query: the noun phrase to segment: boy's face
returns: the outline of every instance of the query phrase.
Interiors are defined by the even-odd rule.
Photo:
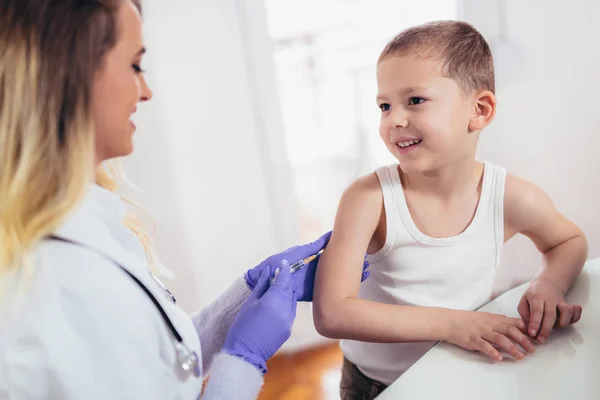
[[[380,134],[389,151],[398,159],[402,170],[406,173],[415,172],[431,172],[450,164],[475,156],[478,135],[474,132],[470,133],[469,124],[474,108],[474,100],[463,94],[459,86],[454,80],[444,77],[440,73],[440,62],[432,59],[409,55],[399,55],[385,59],[377,65],[378,94],[377,103],[381,111]]]

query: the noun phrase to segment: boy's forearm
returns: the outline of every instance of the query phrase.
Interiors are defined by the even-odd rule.
[[[328,307],[328,312],[319,311],[320,307],[316,307],[314,316],[317,329],[324,336],[336,339],[349,339],[370,342],[390,343],[401,342],[436,341],[447,339],[449,333],[453,310],[441,308],[393,305],[379,303],[359,298],[349,298],[338,301],[334,306]]]
[[[544,255],[545,262],[543,267],[539,274],[535,277],[535,280],[548,281],[557,285],[565,296],[581,271],[586,261],[588,253],[587,239],[582,235],[570,239],[563,243],[547,251]]]

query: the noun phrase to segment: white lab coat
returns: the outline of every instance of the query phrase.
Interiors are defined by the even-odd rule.
[[[202,389],[202,378],[183,371],[177,361],[173,336],[155,306],[141,288],[114,263],[90,250],[59,241],[44,241],[33,251],[32,266],[33,274],[25,285],[22,274],[13,274],[2,279],[7,285],[0,304],[0,398],[31,399],[197,399]],[[163,289],[149,275],[141,245],[133,233],[121,224],[126,208],[117,196],[94,185],[81,205],[57,232],[57,236],[76,241],[110,256],[137,278],[154,294],[183,338],[185,344],[202,358],[199,337],[190,317],[170,301]],[[250,367],[249,374],[258,373]]]

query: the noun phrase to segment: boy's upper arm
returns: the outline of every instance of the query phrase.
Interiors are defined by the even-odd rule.
[[[506,239],[520,233],[530,238],[534,243],[539,251],[543,253],[575,237],[583,235],[582,231],[572,222],[558,212],[549,196],[542,190],[533,184],[515,176],[508,175],[506,179],[504,205]]]
[[[333,231],[331,238],[324,252],[320,258],[315,285],[315,304],[324,301],[358,296],[362,269],[365,253],[381,218],[383,200],[379,182],[375,172],[356,180],[343,194],[339,204]]]

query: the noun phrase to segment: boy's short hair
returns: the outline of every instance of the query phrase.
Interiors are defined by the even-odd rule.
[[[386,45],[379,58],[379,62],[396,55],[409,54],[416,54],[440,59],[443,63],[441,74],[456,81],[464,93],[470,93],[474,91],[488,90],[495,94],[495,83],[493,59],[489,45],[479,31],[469,24],[461,21],[435,21],[407,29],[399,34]]]

